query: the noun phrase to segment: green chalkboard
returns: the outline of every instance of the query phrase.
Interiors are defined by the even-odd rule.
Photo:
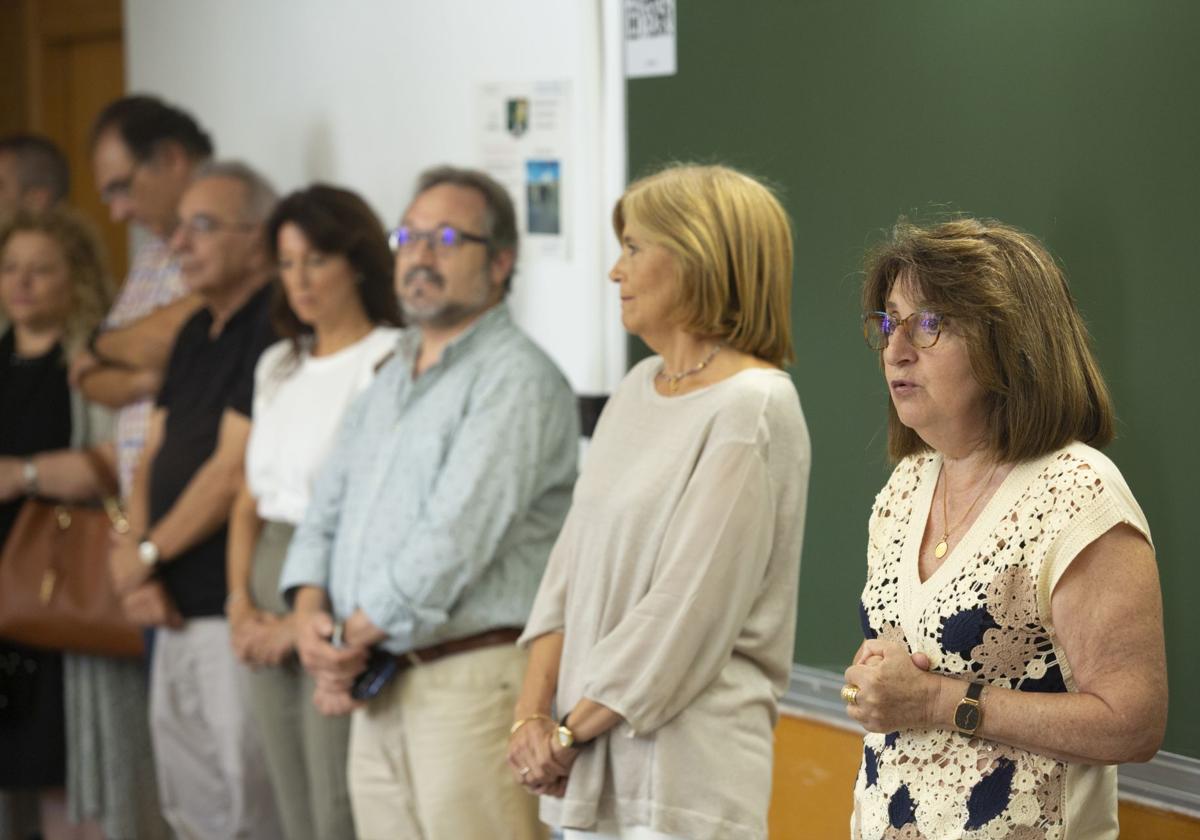
[[[1038,234],[1062,262],[1093,333],[1119,414],[1119,439],[1107,450],[1123,471],[1152,524],[1163,582],[1173,710],[1164,749],[1200,758],[1200,719],[1190,708],[1200,689],[1196,649],[1200,636],[1200,558],[1189,531],[1200,521],[1200,401],[1197,397],[1200,313],[1200,4],[1190,0],[907,0],[761,0],[735,4],[719,0],[689,0],[678,4],[678,75],[628,82],[630,172],[636,176],[674,159],[724,162],[763,176],[780,188],[795,225],[797,254],[793,316],[798,360],[793,371],[814,440],[814,460],[801,580],[796,658],[803,663],[840,672],[861,638],[855,609],[864,572],[865,527],[871,501],[888,474],[885,452],[885,392],[876,362],[859,337],[858,294],[862,253],[902,214],[923,218],[953,210],[998,218]]]

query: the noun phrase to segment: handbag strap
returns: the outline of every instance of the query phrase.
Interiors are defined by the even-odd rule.
[[[119,496],[119,483],[114,471],[106,459],[101,456],[95,449],[87,448],[82,451],[93,475],[93,478],[100,489],[100,494],[102,498]]]
[[[94,480],[101,490],[101,502],[113,528],[119,535],[129,532],[130,524],[121,505],[119,494],[119,483],[117,477],[108,462],[94,449],[89,448],[82,451],[93,475]]]

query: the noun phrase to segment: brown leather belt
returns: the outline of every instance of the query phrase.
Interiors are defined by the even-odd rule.
[[[428,664],[445,657],[487,647],[514,643],[522,633],[522,628],[507,627],[490,630],[463,638],[450,640],[426,647],[395,655],[400,670],[417,665]]]

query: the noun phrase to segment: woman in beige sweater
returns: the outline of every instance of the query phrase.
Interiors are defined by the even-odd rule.
[[[633,184],[614,209],[614,226],[623,251],[610,276],[619,287],[624,325],[659,353],[636,366],[613,394],[597,426],[563,531],[557,542],[521,643],[530,647],[530,662],[511,737],[509,761],[520,782],[542,798],[542,819],[564,827],[566,838],[765,838],[776,704],[787,684],[793,644],[796,594],[810,458],[809,437],[794,386],[781,367],[790,357],[791,236],[785,212],[768,190],[751,178],[723,167],[678,166]]]

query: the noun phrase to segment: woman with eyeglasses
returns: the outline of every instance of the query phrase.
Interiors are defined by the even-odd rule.
[[[1059,266],[1035,238],[998,222],[963,219],[924,229],[902,222],[868,260],[863,296],[866,343],[878,354],[889,392],[889,453],[897,466],[875,501],[868,526],[867,575],[860,607],[865,640],[845,673],[847,713],[868,731],[854,794],[853,838],[982,838],[1102,840],[1117,837],[1116,763],[1149,760],[1161,743],[1166,719],[1166,679],[1160,590],[1148,524],[1116,466],[1098,450],[1113,438],[1113,409],[1085,328]]]
[[[349,717],[324,717],[313,705],[314,685],[297,659],[297,636],[292,617],[277,588],[291,534],[305,513],[311,488],[329,450],[345,408],[366,385],[395,344],[400,319],[392,282],[392,258],[382,225],[364,201],[351,191],[319,184],[284,197],[267,223],[268,243],[279,270],[271,318],[282,340],[264,351],[256,367],[252,423],[246,454],[246,480],[234,504],[229,525],[227,610],[235,652],[248,666],[251,703],[260,728],[269,772],[288,840],[354,837],[346,777]]]
[[[530,660],[510,735],[509,763],[518,781],[541,797],[542,820],[563,827],[566,839],[765,838],[777,703],[788,683],[794,639],[795,608],[811,446],[794,384],[781,367],[791,356],[790,317],[792,250],[790,226],[782,206],[766,187],[746,175],[721,166],[676,166],[632,184],[613,210],[613,225],[623,250],[609,277],[619,286],[623,324],[658,353],[634,367],[610,398],[596,429],[573,499],[520,643],[530,647]]]

